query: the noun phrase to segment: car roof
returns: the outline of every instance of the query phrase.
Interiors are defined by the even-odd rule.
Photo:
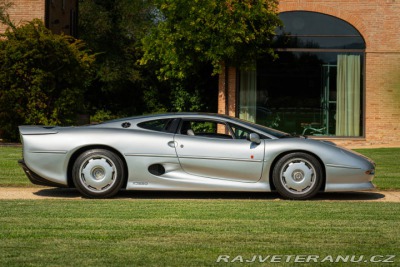
[[[172,118],[197,117],[202,118],[206,117],[213,118],[218,118],[231,119],[231,117],[223,114],[210,113],[196,112],[177,112],[173,113],[165,113],[155,114],[143,115],[128,117],[116,119],[114,120],[106,121],[102,124],[118,122],[130,120],[135,120],[150,119],[155,118],[153,119]]]

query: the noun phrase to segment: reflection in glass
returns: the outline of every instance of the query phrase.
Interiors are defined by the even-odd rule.
[[[258,60],[256,64],[257,71],[241,71],[239,78],[239,117],[243,119],[291,133],[297,134],[321,136],[363,136],[363,113],[362,113],[364,56],[365,43],[363,38],[353,26],[344,21],[334,17],[318,13],[302,12],[284,12],[280,16],[285,26],[277,31],[275,46],[279,58],[272,62],[270,58]]]

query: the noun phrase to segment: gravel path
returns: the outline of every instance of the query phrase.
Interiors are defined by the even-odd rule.
[[[252,193],[230,192],[165,192],[143,191],[122,191],[113,199],[125,199],[129,200],[146,199],[231,199],[261,199],[274,201],[278,201],[282,200],[277,193]],[[42,187],[30,188],[6,187],[0,187],[0,200],[13,200],[22,199],[26,200],[47,199],[69,199],[76,200],[83,199],[77,190],[73,189],[47,188]],[[370,191],[366,192],[327,193],[322,193],[313,198],[313,200],[322,201],[352,201],[375,202],[400,202],[400,191]]]

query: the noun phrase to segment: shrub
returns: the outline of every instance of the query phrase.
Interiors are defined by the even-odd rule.
[[[10,27],[3,36],[0,42],[0,128],[4,131],[3,138],[15,142],[18,138],[17,126],[23,124],[60,125],[73,124],[78,113],[83,111],[83,95],[91,80],[91,67],[95,59],[86,49],[83,42],[72,37],[64,35],[56,35],[46,28],[41,20],[36,19],[19,27]]]

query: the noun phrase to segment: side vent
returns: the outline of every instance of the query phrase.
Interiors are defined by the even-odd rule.
[[[148,171],[152,174],[158,176],[160,176],[164,174],[165,172],[165,168],[160,164],[154,164],[150,166],[149,165]]]

